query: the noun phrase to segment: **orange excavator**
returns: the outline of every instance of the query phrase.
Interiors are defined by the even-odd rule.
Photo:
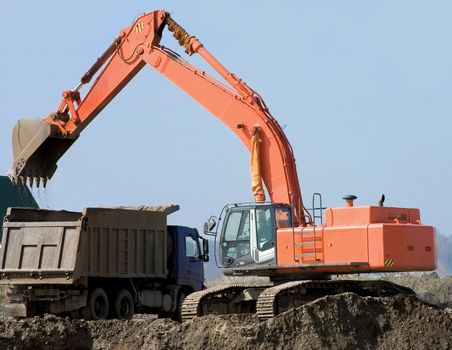
[[[242,283],[222,285],[191,294],[186,299],[182,308],[182,318],[187,319],[208,313],[232,313],[255,312],[263,320],[323,295],[350,291],[363,295],[376,295],[381,296],[413,292],[409,289],[384,281],[331,279],[331,275],[407,271],[425,271],[436,269],[435,231],[433,227],[421,223],[419,209],[383,206],[384,198],[376,206],[354,206],[355,196],[345,196],[346,206],[338,208],[322,208],[320,194],[314,194],[312,210],[308,210],[303,204],[293,150],[281,127],[271,114],[262,97],[242,80],[225,68],[201,43],[196,37],[190,35],[164,11],[158,10],[139,17],[131,26],[121,30],[120,34],[81,79],[80,84],[73,90],[64,91],[62,100],[56,111],[42,119],[29,118],[18,121],[13,131],[13,164],[9,174],[13,181],[44,186],[57,169],[56,162],[78,138],[83,130],[139,71],[147,65],[166,77],[208,110],[239,137],[251,153],[251,168],[254,203],[227,204],[219,218],[212,218],[205,226],[205,233],[215,235],[217,263],[226,274],[237,276],[268,276],[269,283]],[[188,55],[199,54],[227,83],[221,82],[186,61],[173,51],[159,44],[165,27],[171,32]],[[88,92],[82,97],[79,89],[95,77]],[[219,229],[220,220],[224,223]]]

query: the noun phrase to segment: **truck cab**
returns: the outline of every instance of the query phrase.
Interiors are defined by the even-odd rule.
[[[168,225],[169,252],[168,253],[170,270],[171,272],[169,277],[175,279],[178,285],[192,286],[193,291],[197,291],[203,289],[204,277],[204,269],[203,262],[208,260],[208,254],[207,241],[201,237],[196,229],[184,226],[180,226]]]

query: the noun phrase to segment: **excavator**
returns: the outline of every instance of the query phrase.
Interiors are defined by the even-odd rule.
[[[435,270],[436,266],[435,228],[421,223],[419,209],[384,206],[384,196],[378,205],[354,206],[356,195],[345,196],[345,207],[323,208],[320,194],[314,194],[312,208],[306,208],[302,198],[293,150],[285,134],[260,95],[218,61],[195,36],[191,35],[162,9],[139,16],[129,27],[120,31],[119,35],[83,76],[75,89],[64,91],[58,108],[43,119],[31,118],[19,120],[13,130],[13,162],[9,175],[13,181],[31,186],[45,185],[57,170],[57,162],[78,138],[83,130],[144,66],[149,66],[170,80],[222,122],[240,139],[250,152],[253,202],[226,205],[219,218],[212,217],[205,226],[205,233],[215,235],[216,263],[227,276],[266,276],[265,282],[244,282],[220,285],[187,295],[180,314],[184,320],[210,313],[222,314],[252,312],[264,320],[325,295],[350,292],[368,296],[388,296],[414,293],[410,289],[383,280],[333,279],[334,275]],[[165,27],[170,31],[188,55],[197,54],[225,80],[222,82],[183,59],[180,55],[160,44]],[[83,97],[80,89],[86,84],[92,84]]]

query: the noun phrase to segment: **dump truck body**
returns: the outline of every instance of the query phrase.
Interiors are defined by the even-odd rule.
[[[3,238],[0,253],[0,284],[14,286],[9,292],[8,312],[14,316],[28,316],[49,312],[60,314],[84,309],[89,306],[90,296],[94,290],[102,289],[111,301],[121,291],[127,291],[134,300],[134,309],[151,308],[153,312],[164,314],[177,314],[179,297],[201,289],[203,285],[203,268],[197,230],[182,226],[167,226],[167,212],[147,208],[143,210],[126,208],[85,208],[82,213],[74,212],[16,208],[9,208],[3,226]],[[113,309],[108,314],[114,314]]]

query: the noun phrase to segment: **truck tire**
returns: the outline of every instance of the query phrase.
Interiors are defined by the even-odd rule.
[[[102,320],[107,319],[109,311],[109,304],[107,295],[102,288],[94,288],[90,293],[88,299],[88,306],[81,308],[81,313],[82,317],[86,320]]]
[[[114,303],[114,317],[118,319],[124,319],[129,320],[133,318],[134,312],[134,301],[132,296],[130,292],[126,289],[122,289],[117,293]]]

